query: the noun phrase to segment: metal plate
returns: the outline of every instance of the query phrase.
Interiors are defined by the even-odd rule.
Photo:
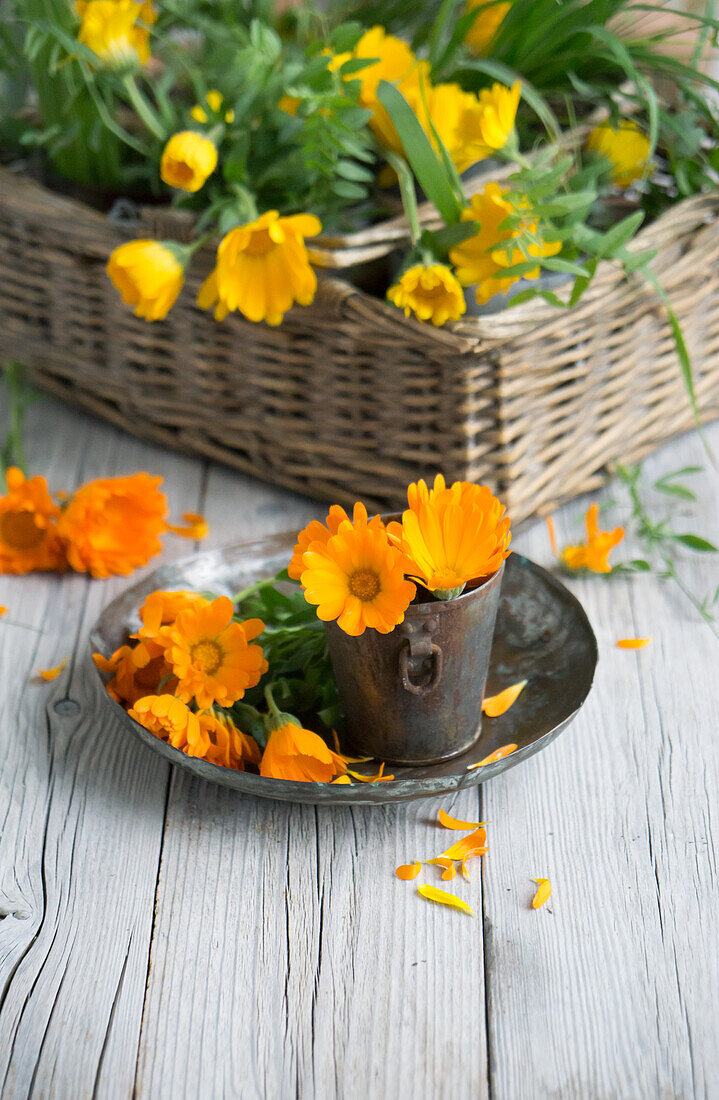
[[[424,767],[392,767],[395,780],[376,784],[337,785],[276,780],[215,765],[182,753],[138,725],[103,689],[101,698],[126,730],[163,758],[205,779],[257,796],[316,804],[381,804],[437,796],[481,783],[518,764],[548,745],[573,719],[590,691],[597,660],[597,642],[584,611],[573,595],[549,573],[516,552],[507,560],[486,691],[491,694],[525,678],[529,683],[510,710],[497,719],[484,719],[481,738],[468,752],[443,763]],[[287,564],[296,536],[292,532],[204,553],[160,568],[129,589],[107,606],[90,633],[91,648],[109,657],[140,626],[137,611],[148,593],[157,589],[207,590],[228,596],[261,577],[271,576]],[[508,743],[517,743],[517,750],[498,762],[469,772],[466,767]]]

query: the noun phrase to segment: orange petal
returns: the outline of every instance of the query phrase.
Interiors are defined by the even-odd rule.
[[[8,609],[4,606],[0,604],[0,617],[6,613]]]
[[[485,823],[479,822],[471,822],[458,819],[448,814],[441,808],[438,810],[438,818],[441,825],[448,829],[455,830],[474,829],[479,827]]]
[[[45,670],[38,670],[39,676],[46,681],[52,681],[58,677],[68,662],[67,658],[54,668]]]
[[[437,903],[456,908],[471,915],[474,915],[471,907],[464,901],[455,895],[433,886],[424,884],[418,887],[418,893],[426,899]]]
[[[550,880],[546,878],[538,878],[533,880],[539,886],[532,901],[532,908],[536,909],[544,905],[551,895],[551,887]]]
[[[443,868],[442,879],[446,881],[452,880],[456,874],[456,866],[454,860],[450,858],[440,856],[426,861],[429,865],[436,865]]]
[[[342,775],[330,781],[332,784],[351,785],[351,779],[346,775]]]
[[[557,548],[556,535],[553,517],[550,515],[546,517],[546,521],[551,549],[555,557],[558,557],[558,552]]]
[[[348,774],[353,778],[361,782],[372,783],[394,780],[394,775],[384,775],[383,772],[384,764],[379,773],[374,776],[367,776],[348,769]]]
[[[402,880],[410,880],[415,878],[419,875],[421,868],[421,861],[415,861],[411,864],[403,865],[398,866],[395,871],[395,876]]]
[[[471,770],[491,764],[498,761],[514,752],[519,747],[515,744],[509,744],[499,748],[477,763],[467,766],[467,770]]]
[[[486,831],[482,826],[476,830],[462,838],[441,854],[442,856],[455,860],[462,860],[466,858],[469,852],[480,848],[484,848],[486,844]]]
[[[492,718],[497,717],[503,714],[511,707],[526,685],[527,681],[523,680],[505,689],[496,695],[484,698],[482,704],[482,710],[485,715]]]
[[[645,638],[627,638],[619,639],[616,643],[617,648],[626,649],[640,649],[644,648],[650,644],[651,639],[649,636]]]
[[[197,540],[205,538],[209,532],[209,527],[204,517],[198,514],[190,512],[186,512],[181,515],[187,526],[178,526],[167,523],[165,529],[176,535],[190,539]]]

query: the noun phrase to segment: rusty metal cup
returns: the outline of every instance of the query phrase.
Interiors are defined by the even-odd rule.
[[[326,624],[329,650],[346,722],[346,743],[350,752],[397,764],[420,766],[446,760],[467,751],[480,736],[482,699],[488,670],[504,565],[497,572],[477,587],[452,600],[412,604],[406,611],[404,622],[387,635],[368,629],[359,637],[349,637],[334,622]]]

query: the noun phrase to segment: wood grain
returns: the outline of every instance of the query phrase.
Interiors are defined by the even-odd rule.
[[[438,853],[449,841],[435,823],[438,802],[400,807],[319,809],[249,799],[173,771],[106,721],[99,726],[85,651],[88,628],[101,608],[128,581],[36,576],[0,579],[0,602],[9,607],[0,629],[0,1096],[69,1098],[292,1097],[351,1100],[386,1096],[467,1099],[717,1097],[716,1019],[719,1014],[717,851],[711,832],[719,787],[717,643],[666,583],[653,578],[572,580],[598,634],[601,657],[596,684],[582,715],[551,748],[483,788],[441,801],[454,814],[487,817],[490,850],[470,884],[447,884],[476,907],[474,919],[417,898],[417,881],[441,882],[431,867],[415,882],[399,882],[392,873],[398,864]],[[300,525],[321,508],[202,462],[167,455],[44,398],[29,414],[30,463],[62,488],[87,477],[142,468],[165,475],[174,515],[193,507],[205,512],[213,530],[208,545]],[[696,478],[702,497],[675,526],[718,538],[716,473]],[[685,437],[646,464],[656,473],[702,459],[696,437]],[[716,557],[690,555],[683,572],[697,593],[719,582]],[[517,538],[518,548],[549,564],[551,554],[541,523]],[[587,501],[577,501],[556,516],[560,540],[574,538]],[[554,893],[544,909],[532,912],[533,877],[549,876]],[[34,671],[72,657],[64,676],[50,685],[32,682]],[[652,635],[650,648],[636,653],[615,649],[618,636]],[[168,538],[165,559],[191,549]]]

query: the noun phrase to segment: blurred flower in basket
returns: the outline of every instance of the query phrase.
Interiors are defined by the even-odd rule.
[[[390,301],[399,308],[403,309],[407,317],[412,311],[418,319],[425,322],[430,321],[437,326],[442,325],[448,320],[458,320],[466,310],[466,304],[462,288],[450,269],[443,264],[435,263],[427,265],[414,265],[401,275],[397,284],[390,288],[387,295]]]
[[[500,26],[511,5],[505,0],[467,0],[467,13],[476,12],[475,19],[466,35],[465,40],[469,48],[476,54],[480,56],[486,56],[496,36]]]
[[[627,187],[646,173],[649,159],[650,141],[633,119],[621,119],[616,126],[607,122],[592,129],[587,139],[587,148],[605,158],[611,165],[613,182],[622,187]]]
[[[215,118],[221,118],[228,124],[234,123],[235,115],[234,110],[230,108],[223,111],[224,101],[222,94],[216,89],[210,89],[205,96],[205,101],[206,107],[198,103],[192,107],[190,114],[193,120],[202,124],[206,124],[209,120],[208,109]]]
[[[521,93],[521,87],[518,81],[510,88],[495,82],[491,89],[483,89],[476,98],[476,103],[466,106],[460,116],[456,133],[456,141],[463,154],[458,159],[458,168],[462,170],[500,150],[504,149],[514,132],[515,120]]]
[[[160,242],[152,240],[141,239],[124,243],[113,250],[109,258],[106,269],[108,275],[120,293],[125,304],[133,306],[136,316],[152,321],[164,319],[177,298],[183,286],[185,266],[189,252],[173,242]]]
[[[199,191],[217,166],[218,156],[216,145],[210,139],[194,131],[188,130],[176,133],[170,138],[164,149],[161,160],[161,178],[169,186],[192,193]]]
[[[155,21],[156,15],[150,3],[140,3],[133,0],[78,0],[75,7],[81,21],[78,39],[101,59],[114,66],[123,66],[146,63],[150,55],[148,26]]]
[[[506,191],[497,182],[490,182],[472,198],[470,207],[462,212],[462,220],[478,222],[480,228],[478,233],[450,250],[450,257],[455,267],[458,280],[464,286],[476,285],[476,296],[478,303],[486,302],[496,294],[505,291],[521,277],[528,279],[538,278],[540,266],[525,273],[502,275],[503,271],[525,259],[525,252],[518,246],[512,248],[512,242],[527,238],[525,250],[528,257],[553,256],[561,250],[561,242],[538,240],[539,226],[531,217],[531,211],[515,208],[505,197]],[[512,215],[517,215],[518,224],[504,228],[500,227]]]
[[[204,309],[214,308],[215,319],[223,320],[231,310],[238,310],[251,321],[263,321],[277,326],[294,303],[309,305],[315,297],[317,280],[308,258],[305,239],[321,232],[321,223],[315,216],[305,213],[282,218],[276,211],[269,211],[252,222],[229,231],[218,247],[216,268],[202,285],[198,297],[198,305]]]
[[[21,470],[11,466],[6,473],[8,494],[0,499],[0,573],[22,574],[34,571],[67,569],[67,560],[64,545],[57,532],[56,524],[60,511],[49,494],[45,477],[36,476],[26,480]]]

